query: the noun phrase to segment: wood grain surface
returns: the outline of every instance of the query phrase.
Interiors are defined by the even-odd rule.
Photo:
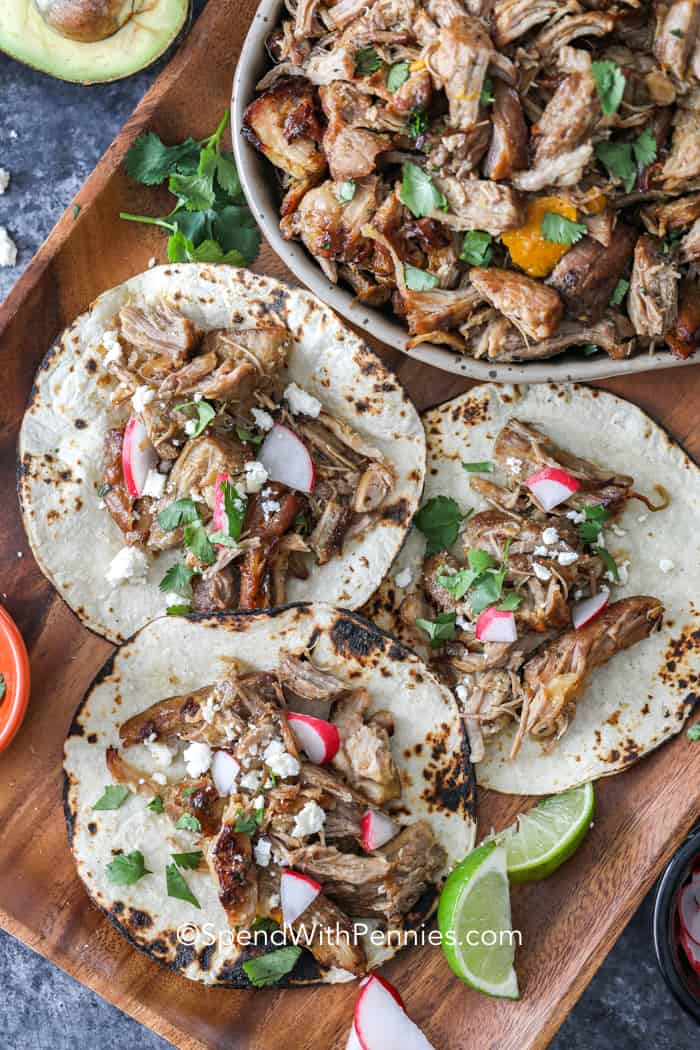
[[[118,221],[118,211],[158,213],[158,193],[129,183],[120,162],[137,132],[150,127],[169,141],[211,133],[228,101],[234,66],[254,5],[253,0],[211,0],[191,36],[145,98],[76,199],[82,210],[75,220],[69,208],[0,310],[0,343],[5,381],[0,406],[1,531],[0,592],[23,632],[31,655],[33,686],[28,719],[12,746],[0,756],[0,925],[178,1047],[254,1050],[339,1050],[346,1045],[355,993],[346,986],[279,992],[237,992],[204,989],[166,971],[131,949],[89,902],[72,867],[61,806],[62,744],[75,706],[112,647],[83,628],[38,571],[26,544],[15,496],[15,448],[18,429],[35,368],[61,328],[102,291],[145,268],[152,255],[166,261],[162,233]],[[513,922],[524,938],[517,962],[523,999],[514,1003],[481,998],[452,976],[437,947],[407,951],[387,967],[387,975],[398,983],[414,1017],[438,1050],[524,1050],[546,1046],[697,815],[695,792],[688,787],[700,781],[700,747],[689,745],[684,734],[626,773],[601,783],[595,826],[576,858],[545,883],[513,888]],[[696,457],[700,456],[700,370],[696,367],[610,381],[602,385],[643,407]],[[383,350],[382,355],[397,372],[420,410],[464,391],[470,383],[430,369],[397,352]],[[510,823],[523,800],[482,792],[479,807],[481,832]],[[280,277],[289,277],[268,248],[264,248],[255,269]]]

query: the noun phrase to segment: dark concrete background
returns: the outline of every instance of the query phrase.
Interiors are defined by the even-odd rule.
[[[86,88],[65,84],[34,72],[0,55],[0,165],[13,173],[10,188],[0,199],[0,225],[6,226],[19,248],[17,267],[0,270],[0,301],[11,287],[154,78],[160,66],[118,84]],[[549,1050],[696,1050],[700,1045],[700,1029],[672,1000],[656,969],[651,938],[651,900],[649,896],[622,935],[619,942],[552,1043]],[[96,1050],[164,1050],[168,1045],[0,930],[0,1039],[7,1050],[72,1050],[80,1046]],[[205,0],[195,0],[195,11],[202,10]]]

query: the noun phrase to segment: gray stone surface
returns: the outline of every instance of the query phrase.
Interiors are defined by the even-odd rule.
[[[7,226],[19,247],[18,267],[0,270],[0,298],[4,297],[153,79],[157,68],[114,85],[87,88],[61,83],[27,69],[0,55],[0,164],[13,172],[9,191],[0,198],[0,224]],[[700,1033],[693,1021],[685,1016],[667,992],[656,970],[651,940],[651,898],[647,899],[554,1041],[549,1050],[630,1050],[643,1047],[652,1050],[692,1050],[700,1045]],[[157,1050],[168,1045],[0,930],[0,1039],[7,1050],[74,1050],[80,1046],[97,1050]],[[204,0],[194,3],[200,11]]]

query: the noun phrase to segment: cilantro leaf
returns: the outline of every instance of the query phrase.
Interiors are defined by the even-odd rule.
[[[167,532],[172,531],[178,527],[199,520],[199,511],[196,502],[188,498],[181,498],[170,504],[161,511],[158,516],[158,522],[161,528]]]
[[[201,435],[216,416],[216,409],[211,403],[202,398],[198,401],[186,402],[176,405],[175,410],[187,415],[190,419],[196,419],[196,426],[188,436],[193,439]]]
[[[178,208],[183,207],[189,211],[201,211],[212,207],[215,203],[214,178],[217,168],[217,161],[218,155],[215,148],[207,147],[201,151],[197,172],[184,174],[176,172],[169,177],[168,186],[171,193],[178,197]]]
[[[0,673],[0,701],[2,701],[6,694],[6,684],[5,680],[4,675]]]
[[[190,889],[187,883],[175,863],[166,866],[166,884],[168,896],[177,899],[182,900],[191,904],[198,909],[202,909],[200,903]]]
[[[387,73],[386,82],[388,90],[394,93],[405,83],[409,76],[410,69],[408,61],[400,61],[391,65]]]
[[[146,875],[152,873],[145,865],[144,857],[141,851],[135,850],[128,854],[118,854],[106,867],[108,880],[115,885],[124,886],[132,885]]]
[[[599,546],[593,546],[593,552],[599,556],[600,556],[606,569],[610,574],[615,582],[619,582],[619,573],[617,564],[611,554],[605,547]]]
[[[653,134],[648,127],[639,136],[632,146],[636,161],[640,169],[645,167],[654,162],[657,156],[657,144]]]
[[[187,830],[196,833],[201,832],[201,825],[199,820],[190,813],[183,813],[176,823],[175,827],[179,830]]]
[[[232,155],[225,153],[219,153],[217,158],[216,169],[216,178],[218,183],[225,192],[234,200],[243,200],[242,188],[236,166]]]
[[[148,803],[147,807],[150,811],[160,815],[164,813],[164,804],[162,799],[160,796],[156,796]]]
[[[605,522],[609,519],[610,515],[609,511],[602,505],[586,505],[582,508],[582,512],[585,516],[585,521],[579,523],[578,528],[579,536],[583,544],[591,545],[597,541],[603,529]]]
[[[241,534],[247,509],[247,497],[239,492],[236,486],[227,480],[221,483],[224,498],[224,508],[228,523],[228,533],[232,540],[237,541]]]
[[[184,544],[195,556],[198,560],[210,565],[217,559],[214,550],[201,521],[196,521],[185,525],[183,535]]]
[[[464,237],[460,259],[473,266],[482,267],[488,267],[492,259],[493,253],[492,243],[493,239],[491,235],[485,231],[471,230],[466,233]]]
[[[382,61],[377,52],[373,47],[364,47],[355,50],[355,76],[367,76],[372,74],[381,69]]]
[[[174,863],[181,869],[196,869],[199,865],[204,853],[200,850],[188,852],[171,855]]]
[[[479,574],[470,569],[462,569],[452,574],[439,573],[436,578],[436,582],[451,594],[455,599],[459,600],[464,596]]]
[[[425,110],[420,106],[413,109],[409,117],[407,128],[409,137],[416,139],[425,133],[429,125],[429,117]]]
[[[439,648],[445,641],[454,639],[456,631],[456,613],[453,612],[449,613],[440,613],[435,621],[431,621],[420,618],[415,619],[416,625],[426,633],[430,639],[431,648]]]
[[[478,614],[491,605],[498,603],[501,598],[503,585],[507,571],[507,564],[510,545],[509,540],[505,547],[500,569],[496,572],[485,569],[469,591],[469,600],[471,609],[474,614]],[[493,560],[487,552],[481,551],[468,551],[468,559],[472,565],[472,554],[479,556],[478,560],[474,558],[473,568],[486,564],[484,556],[488,557],[493,565]]]
[[[337,184],[337,197],[340,203],[343,204],[349,203],[354,197],[356,192],[356,184],[354,179],[348,179]]]
[[[98,499],[103,499],[111,490],[112,486],[106,483],[102,483],[97,490],[97,495]]]
[[[274,984],[288,973],[292,971],[302,952],[302,947],[294,945],[289,945],[245,961],[242,965],[247,976],[256,989]]]
[[[522,596],[514,592],[511,592],[505,596],[498,606],[499,611],[514,611],[518,609],[523,600]]]
[[[496,100],[493,92],[493,80],[489,77],[485,77],[480,94],[480,104],[483,106],[490,106]]]
[[[461,511],[456,501],[452,497],[438,496],[429,500],[419,511],[414,520],[416,526],[427,539],[426,556],[450,547],[456,540],[459,534],[460,527],[466,516]]]
[[[447,210],[448,206],[446,197],[435,186],[429,175],[421,168],[412,162],[408,161],[403,166],[403,174],[400,193],[400,199],[409,209],[414,217],[424,217],[439,209]]]
[[[191,604],[186,604],[173,604],[166,607],[166,616],[181,616],[188,615],[192,610]]]
[[[617,281],[610,300],[610,305],[621,305],[630,287],[630,282],[622,278]]]
[[[129,149],[125,159],[126,172],[132,179],[145,185],[158,185],[188,162],[196,162],[201,145],[190,137],[176,146],[166,146],[154,132],[140,134]]]
[[[598,96],[602,110],[605,115],[613,115],[618,109],[624,93],[626,82],[626,78],[618,65],[611,61],[597,61],[592,63],[591,69],[595,82]]]
[[[594,144],[595,156],[604,166],[610,175],[621,180],[627,193],[631,192],[637,178],[637,172],[631,143],[617,143],[609,141],[601,141]]]
[[[541,221],[540,228],[543,237],[546,241],[563,245],[569,245],[577,243],[587,232],[587,228],[584,224],[576,222],[558,214],[546,211]]]
[[[493,473],[495,468],[493,461],[469,462],[462,461],[462,466],[464,470],[470,473]]]
[[[160,592],[169,593],[173,593],[187,599],[192,599],[192,580],[195,572],[187,566],[181,563],[175,563],[166,572],[159,585]]]
[[[475,572],[480,574],[496,566],[496,562],[489,552],[479,549],[469,549],[467,552],[467,558],[470,568]]]
[[[212,544],[223,546],[233,549],[237,548],[238,544],[228,533],[221,530],[216,530],[215,532],[209,533],[208,538]]]
[[[93,806],[93,810],[103,811],[107,811],[119,809],[129,797],[131,793],[129,789],[122,785],[109,785],[105,787],[103,795],[100,798]]]
[[[250,836],[252,836],[257,831],[259,824],[254,816],[246,816],[240,809],[236,816],[234,831]]]
[[[415,267],[408,263],[404,263],[404,267],[405,279],[407,288],[416,291],[426,291],[435,288],[439,283],[439,278],[433,274]]]
[[[581,349],[584,356],[591,356],[599,352],[600,348],[596,345],[591,343],[584,345]]]
[[[700,741],[700,723],[696,723],[687,729],[687,736],[689,740],[695,742]]]
[[[260,248],[261,234],[252,214],[247,206],[237,205],[227,205],[214,213],[210,226],[210,234],[221,246],[224,253],[239,252],[247,265],[253,262],[257,256]]]

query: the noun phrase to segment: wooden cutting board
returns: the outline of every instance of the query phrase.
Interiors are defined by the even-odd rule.
[[[351,1023],[354,992],[346,986],[279,992],[208,991],[174,975],[132,950],[87,900],[68,851],[61,804],[62,744],[75,706],[112,647],[83,628],[38,571],[25,541],[15,496],[15,449],[17,434],[34,371],[58,332],[101,291],[144,269],[153,255],[165,262],[164,239],[159,233],[118,221],[118,211],[158,213],[158,194],[129,183],[120,164],[131,141],[144,127],[156,130],[167,142],[210,133],[228,103],[235,62],[254,7],[253,0],[211,0],[188,41],[154,85],[76,198],[82,209],[76,220],[69,208],[0,310],[0,341],[4,377],[0,411],[0,536],[0,593],[24,633],[31,656],[33,687],[27,722],[9,750],[0,756],[0,925],[151,1029],[183,1048],[341,1050]],[[697,815],[694,785],[700,782],[700,745],[690,745],[684,734],[630,771],[600,784],[595,827],[574,860],[545,883],[513,889],[514,924],[524,937],[517,963],[523,998],[517,1004],[480,997],[454,978],[436,947],[407,951],[387,967],[387,975],[398,983],[413,1016],[438,1050],[527,1050],[546,1046]],[[700,369],[690,368],[606,382],[605,387],[636,402],[664,425],[697,459],[700,455]],[[470,383],[430,369],[394,351],[381,351],[421,410],[464,391]],[[483,792],[479,803],[481,831],[506,826],[520,809],[523,800]],[[281,277],[290,277],[269,249],[264,247],[255,269]]]

